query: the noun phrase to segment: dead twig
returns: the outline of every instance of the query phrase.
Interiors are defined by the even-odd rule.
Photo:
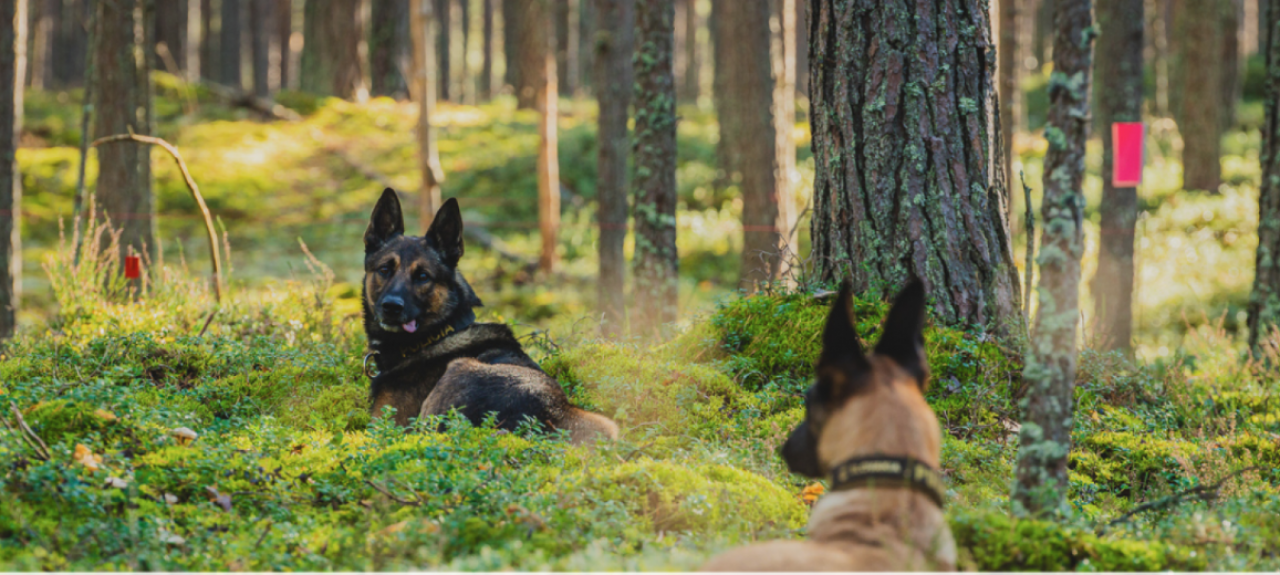
[[[377,491],[399,504],[411,506],[419,506],[424,502],[415,493],[414,500],[405,500],[395,495],[384,487],[377,484],[371,480],[365,478],[364,482]]]
[[[1097,535],[1103,535],[1110,528],[1128,521],[1138,514],[1150,511],[1163,509],[1178,505],[1188,498],[1197,497],[1202,500],[1211,500],[1217,497],[1219,491],[1224,484],[1247,472],[1259,470],[1260,466],[1250,466],[1238,470],[1228,475],[1216,483],[1209,485],[1198,485],[1169,496],[1142,504],[1097,529]]]
[[[126,141],[132,141],[159,146],[168,152],[175,160],[184,178],[186,184],[202,213],[210,245],[214,277],[214,291],[216,301],[220,304],[222,300],[222,272],[220,252],[211,214],[198,188],[178,150],[168,142],[160,138],[129,133],[106,136],[93,141],[91,146],[95,147],[107,143]]]
[[[13,414],[19,426],[24,433],[22,434],[24,438],[32,447],[36,452],[38,458],[44,461],[49,461],[52,457],[51,452],[47,446],[43,441],[30,427],[25,421],[21,413],[17,408],[15,404],[10,403],[10,410]]]
[[[1031,299],[1033,275],[1033,269],[1035,246],[1035,224],[1031,201],[1031,188],[1025,183],[1025,173],[1020,170],[1020,177],[1025,196],[1025,204],[1026,250],[1024,276],[1024,297],[1023,308],[1025,319],[1027,323],[1027,333],[1030,337],[1032,323],[1031,318]]]
[[[220,310],[216,306],[210,313],[203,325],[203,326],[198,335],[198,337],[203,337],[211,324],[216,314]]]

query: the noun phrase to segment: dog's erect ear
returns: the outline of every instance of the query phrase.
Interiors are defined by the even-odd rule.
[[[463,224],[458,203],[455,198],[449,198],[438,210],[426,236],[441,252],[444,258],[444,262],[450,267],[455,267],[464,253],[463,232]]]
[[[916,376],[922,388],[926,385],[928,368],[924,350],[923,330],[926,311],[926,296],[924,286],[919,279],[915,279],[900,292],[886,318],[882,336],[875,349],[876,353],[891,358],[906,370]]]
[[[856,330],[852,315],[852,289],[847,281],[841,287],[837,298],[830,311],[823,333],[823,346],[818,365],[818,377],[815,399],[822,402],[843,397],[853,391],[850,386],[856,382],[856,375],[869,369],[869,365]]]
[[[367,254],[375,251],[389,240],[404,233],[403,213],[396,192],[390,188],[386,188],[377,203],[372,214],[371,220],[364,236]]]

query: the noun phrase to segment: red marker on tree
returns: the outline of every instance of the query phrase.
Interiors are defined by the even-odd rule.
[[[1118,122],[1112,124],[1113,154],[1113,186],[1117,188],[1135,187],[1141,184],[1144,158],[1144,125],[1140,122]]]
[[[131,279],[136,279],[140,278],[141,273],[141,261],[139,256],[130,255],[125,257],[125,266],[124,273],[126,278]]]

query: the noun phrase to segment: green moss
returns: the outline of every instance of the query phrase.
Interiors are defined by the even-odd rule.
[[[88,441],[89,437],[100,435],[114,440],[132,433],[132,426],[108,410],[74,400],[56,399],[37,403],[24,410],[24,418],[36,433],[48,443],[67,441]]]

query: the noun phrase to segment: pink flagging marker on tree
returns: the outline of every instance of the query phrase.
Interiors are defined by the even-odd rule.
[[[1144,160],[1144,125],[1140,122],[1118,122],[1112,124],[1112,134],[1114,155],[1113,162],[1113,186],[1117,188],[1135,187],[1141,184]]]

